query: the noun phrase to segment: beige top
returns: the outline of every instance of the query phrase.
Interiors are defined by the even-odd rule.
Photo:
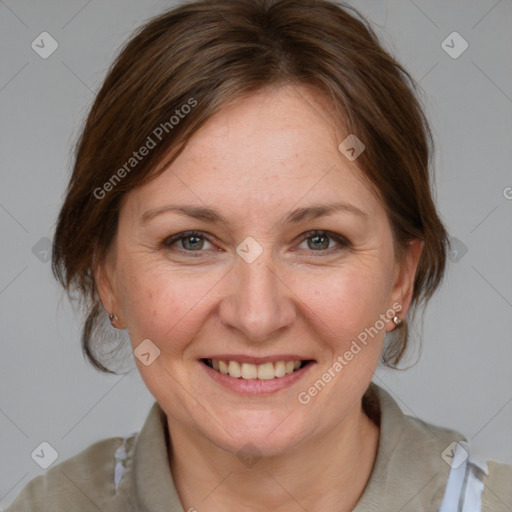
[[[5,512],[184,512],[174,484],[168,460],[168,434],[165,414],[155,401],[140,432],[124,439],[119,437],[109,438],[95,443],[76,455],[65,460],[29,482]],[[386,391],[372,382],[363,400],[366,412],[380,427],[379,447],[375,464],[369,480],[354,512],[437,512],[441,504],[451,468],[441,455],[452,442],[466,440],[462,435],[454,431],[429,424],[404,414]],[[482,504],[482,512],[512,512],[512,466],[488,461],[489,475],[485,477]]]

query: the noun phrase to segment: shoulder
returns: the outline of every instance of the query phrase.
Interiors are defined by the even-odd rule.
[[[422,439],[421,448],[416,449],[418,457],[433,469],[437,466],[444,474],[448,471],[445,482],[439,489],[434,502],[439,499],[441,489],[443,497],[443,504],[450,503],[449,495],[454,489],[456,496],[453,505],[458,502],[458,510],[462,512],[470,511],[489,512],[512,512],[512,466],[501,462],[487,459],[478,448],[458,432],[430,424],[415,418],[405,416],[409,439]],[[454,507],[448,506],[441,506],[440,511],[451,511]],[[426,428],[430,435],[420,435]],[[413,453],[415,449],[411,446]]]
[[[460,477],[459,506],[461,511],[478,510],[482,512],[512,512],[512,465],[490,460],[484,456],[477,446],[457,431],[434,425],[410,416],[404,416],[404,440],[408,446],[408,451],[417,462],[421,462],[423,468],[428,467],[433,471],[437,468],[443,475],[442,482],[432,502],[437,504],[441,495],[446,498],[449,493],[448,488],[456,488],[457,473]],[[471,508],[478,505],[482,508]]]
[[[508,512],[512,510],[512,465],[505,464],[500,462],[492,461],[488,461],[488,475],[485,481],[485,485],[482,496],[482,512]]]
[[[116,468],[119,476],[119,469],[129,470],[132,463],[132,456],[137,433],[125,438],[119,437],[108,438],[95,443],[73,456],[53,466],[43,474],[39,475],[28,482],[5,512],[69,512],[78,511],[83,512],[103,510],[131,511],[130,499],[128,493],[118,492],[124,490],[115,485]]]
[[[472,510],[486,512],[512,512],[512,466],[489,460],[462,434],[455,430],[432,424],[415,417],[404,414],[390,394],[374,384],[366,399],[373,404],[374,417],[380,421],[381,436],[375,474],[385,483],[376,495],[388,494],[389,498],[398,509],[406,502],[414,511],[425,510],[461,511]],[[408,489],[423,489],[412,501]],[[478,508],[471,508],[471,504],[478,503]]]

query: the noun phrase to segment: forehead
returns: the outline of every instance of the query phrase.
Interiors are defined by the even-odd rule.
[[[235,102],[210,119],[191,137],[182,153],[157,179],[131,192],[131,204],[139,212],[179,201],[200,206],[212,206],[239,214],[260,216],[269,211],[283,211],[311,203],[343,201],[370,212],[379,206],[377,200],[355,162],[350,162],[338,149],[339,143],[348,135],[332,117],[323,99],[309,89],[296,86],[284,86],[277,89],[265,89]]]

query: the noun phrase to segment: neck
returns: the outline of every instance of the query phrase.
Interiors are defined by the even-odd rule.
[[[194,434],[181,424],[168,421],[171,443],[170,465],[176,487],[185,510],[196,509],[202,512],[213,512],[229,510],[276,511],[307,510],[311,512],[328,510],[351,511],[356,505],[365,488],[373,468],[378,447],[379,427],[373,423],[360,407],[340,424],[330,431],[309,440],[288,453],[273,457],[264,457],[249,467],[244,467],[235,455],[220,449],[204,438]]]

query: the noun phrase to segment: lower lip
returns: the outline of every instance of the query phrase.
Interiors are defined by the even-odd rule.
[[[266,380],[252,379],[234,378],[228,375],[219,372],[211,368],[201,361],[198,363],[205,369],[207,373],[214,381],[231,390],[240,394],[247,395],[262,395],[271,394],[290,387],[306,375],[314,364],[311,362],[290,374],[272,379]]]

